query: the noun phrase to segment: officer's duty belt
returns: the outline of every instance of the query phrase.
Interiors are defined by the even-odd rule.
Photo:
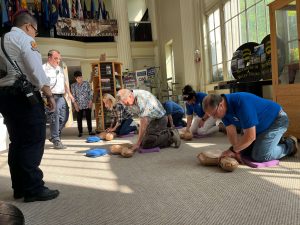
[[[63,97],[65,95],[63,94],[53,94],[54,97]]]

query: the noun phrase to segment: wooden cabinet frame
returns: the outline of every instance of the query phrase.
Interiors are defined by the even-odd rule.
[[[108,115],[105,108],[103,101],[103,94],[108,93],[115,97],[119,89],[123,88],[122,69],[122,63],[118,62],[108,61],[99,61],[101,62],[91,64],[92,68],[93,78],[93,101],[95,105],[96,132],[104,131],[107,127],[108,121],[104,119]],[[104,80],[109,81],[109,86],[104,86]],[[110,68],[110,73],[109,70],[109,66]]]
[[[273,98],[273,100],[279,103],[283,107],[284,111],[288,114],[289,120],[289,127],[287,133],[296,136],[299,140],[300,136],[300,82],[296,83],[280,83],[279,80],[278,62],[279,64],[278,55],[278,45],[279,45],[277,37],[276,11],[282,9],[287,6],[292,2],[296,2],[296,20],[297,24],[298,44],[298,52],[300,48],[300,0],[277,0],[269,4],[270,20],[271,45],[272,67]],[[287,75],[290,75],[290,67],[292,66],[296,67],[294,69],[299,72],[300,65],[298,61],[292,63],[286,64],[287,58],[285,58],[285,68],[287,71]],[[286,43],[282,44],[286,47]],[[300,75],[298,72],[298,79]],[[290,54],[290,52],[287,53]]]

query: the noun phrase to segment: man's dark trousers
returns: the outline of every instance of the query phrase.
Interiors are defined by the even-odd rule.
[[[23,93],[17,92],[12,94],[11,92],[0,88],[0,112],[4,118],[4,123],[6,124],[10,139],[11,142],[9,146],[8,161],[10,169],[13,191],[26,195],[33,195],[39,192],[44,188],[43,173],[39,167],[44,151],[44,147],[46,135],[46,120],[44,106],[39,92],[35,92],[38,96],[40,102],[35,105],[31,105]]]
[[[150,148],[159,147],[161,148],[168,147],[173,143],[171,131],[171,129],[167,127],[168,120],[166,116],[163,117],[159,119],[152,119],[149,124],[147,128],[144,136],[142,142],[141,147],[146,149]]]

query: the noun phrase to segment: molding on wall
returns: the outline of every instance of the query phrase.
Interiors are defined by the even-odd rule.
[[[106,53],[107,60],[114,60],[118,58],[117,49],[117,44],[114,42],[108,42],[102,43],[104,42],[94,43],[86,43],[70,40],[61,39],[55,38],[36,38],[36,40],[43,58],[47,58],[47,54],[50,49],[56,49],[60,51],[64,59],[72,60],[89,61],[98,61],[101,53]],[[154,53],[154,49],[157,43],[155,42],[131,42],[130,47],[131,45],[132,57],[133,59],[140,58],[154,58],[155,54]]]

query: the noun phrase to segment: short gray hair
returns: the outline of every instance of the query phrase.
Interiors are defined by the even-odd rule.
[[[37,25],[37,21],[34,16],[33,16],[27,11],[19,11],[21,12],[17,12],[13,20],[13,26],[20,28],[21,27],[25,24],[28,24]]]
[[[222,101],[222,96],[217,94],[211,94],[206,96],[205,96],[204,100],[203,98],[202,106],[204,113],[209,108],[216,108]]]
[[[116,97],[122,102],[125,100],[127,100],[132,93],[132,91],[128,89],[120,89],[118,92]]]

